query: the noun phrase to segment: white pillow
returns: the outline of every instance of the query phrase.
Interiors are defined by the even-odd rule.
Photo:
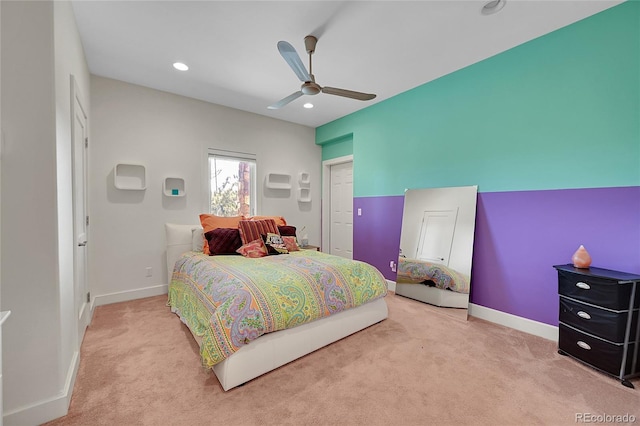
[[[198,252],[203,252],[204,239],[204,235],[203,228],[201,227],[195,227],[191,229],[192,237],[192,250]]]

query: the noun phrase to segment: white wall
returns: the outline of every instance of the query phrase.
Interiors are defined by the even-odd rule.
[[[311,128],[97,76],[91,76],[91,137],[89,146],[90,166],[90,239],[89,246],[90,266],[89,283],[97,304],[106,303],[165,292],[168,280],[166,272],[164,222],[190,224],[199,223],[198,215],[206,211],[207,190],[206,147],[256,153],[258,165],[258,214],[281,215],[299,229],[306,225],[311,245],[320,243],[320,198],[321,148],[315,144],[315,131]],[[147,172],[147,188],[144,192],[119,190],[114,187],[113,168],[118,163],[145,164]],[[267,172],[290,173],[294,178],[294,188],[288,197],[275,197],[264,190],[264,179]],[[311,174],[312,204],[297,203],[295,192],[297,176],[302,170]],[[162,195],[162,184],[165,177],[181,177],[185,179],[186,198],[169,198]],[[152,277],[145,277],[147,266],[152,268]]]
[[[58,302],[58,266],[56,188],[55,97],[54,89],[53,2],[23,2],[3,1],[1,18],[2,84],[2,121],[4,136],[2,175],[2,225],[2,310],[12,310],[12,317],[3,327],[4,397],[5,413],[52,397],[60,392],[59,374],[60,340]]]
[[[1,1],[2,11],[2,120],[4,136],[2,178],[2,271],[1,308],[12,310],[11,320],[6,323],[3,332],[4,378],[4,424],[38,424],[66,414],[78,362],[78,346],[73,303],[73,254],[71,166],[70,74],[74,74],[88,103],[89,76],[70,3],[65,1],[45,1],[23,2]]]

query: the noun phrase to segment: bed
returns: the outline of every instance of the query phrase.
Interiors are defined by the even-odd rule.
[[[442,307],[461,308],[465,309],[468,307],[470,284],[469,277],[444,265],[423,260],[400,257],[398,264],[396,286],[396,292],[404,296]]]
[[[389,313],[384,299],[387,284],[381,273],[369,265],[310,250],[304,250],[283,255],[252,259],[241,256],[210,256],[194,251],[194,231],[199,225],[166,224],[167,250],[167,271],[170,281],[168,298],[171,309],[189,329],[200,347],[201,358],[204,366],[213,370],[222,387],[226,391],[307,354],[385,319]],[[356,277],[350,290],[330,291],[326,278],[332,264],[336,264],[340,285],[347,276]],[[302,271],[302,280],[310,285],[304,290],[294,290],[287,269]],[[235,299],[223,301],[220,297],[225,293],[235,293]],[[345,272],[347,263],[352,264],[355,272]],[[325,277],[324,285],[319,286],[315,279]],[[320,270],[321,265],[327,265],[327,271]],[[298,304],[302,299],[310,306]],[[233,323],[234,315],[241,321]],[[275,302],[277,306],[265,304]],[[246,298],[250,294],[256,298]],[[248,281],[239,280],[248,277]]]

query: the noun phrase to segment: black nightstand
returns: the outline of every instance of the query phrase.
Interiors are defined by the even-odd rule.
[[[635,388],[628,378],[640,375],[640,328],[638,324],[640,301],[640,275],[593,267],[582,269],[569,264],[553,266],[558,271],[559,315],[559,333],[558,352],[563,355],[568,355],[607,374],[617,377],[625,387]]]

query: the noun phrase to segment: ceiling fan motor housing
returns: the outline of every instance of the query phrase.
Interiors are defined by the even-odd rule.
[[[319,85],[312,81],[310,81],[302,84],[301,88],[301,92],[306,95],[315,95],[321,92],[322,88]]]

